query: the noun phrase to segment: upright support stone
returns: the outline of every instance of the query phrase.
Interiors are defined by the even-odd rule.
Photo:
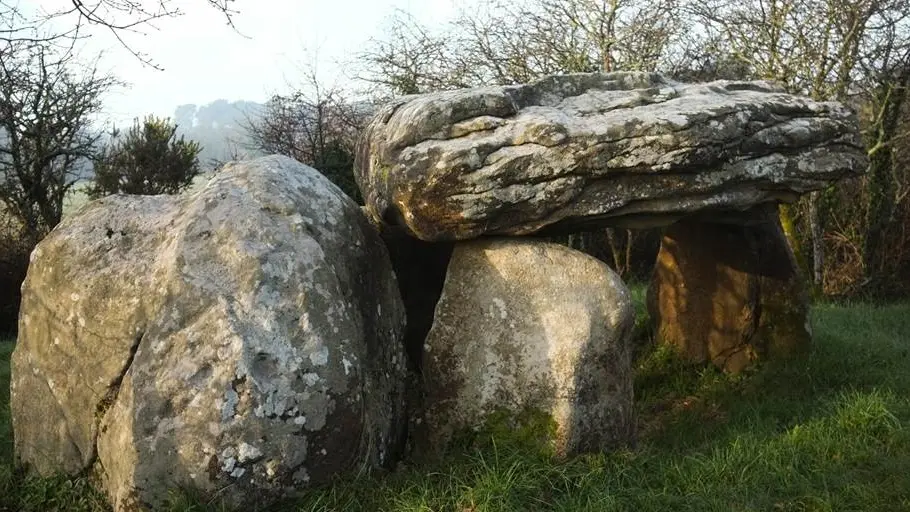
[[[740,372],[756,360],[786,355],[807,347],[811,340],[811,329],[808,320],[808,295],[803,278],[781,227],[776,207],[761,206],[748,211],[738,224],[717,223],[695,218],[679,222],[666,229],[648,292],[648,307],[659,342],[675,346],[687,360],[697,363],[708,361],[729,372]]]
[[[194,193],[175,196],[112,196],[93,202],[63,222],[36,247],[23,289],[18,341],[11,363],[11,407],[16,461],[39,475],[96,473],[114,511],[161,510],[173,489],[188,489],[234,508],[250,509],[295,496],[346,473],[394,465],[403,447],[406,423],[405,392],[404,309],[384,244],[357,205],[318,171],[285,157],[273,156],[230,164]]]
[[[604,451],[630,442],[633,433],[630,337],[634,317],[630,294],[618,276],[599,260],[562,246],[534,240],[488,239],[456,244],[434,321],[426,341],[423,363],[426,412],[414,442],[420,449],[443,450],[462,435],[487,427],[522,429],[530,424],[549,427],[534,437],[543,441],[558,455]]]

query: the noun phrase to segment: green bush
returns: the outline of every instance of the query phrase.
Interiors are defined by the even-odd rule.
[[[112,134],[112,142],[101,150],[94,160],[94,183],[88,192],[91,198],[118,193],[143,195],[174,194],[188,187],[200,170],[198,158],[201,148],[198,143],[176,136],[177,127],[168,120],[149,116],[141,123],[137,120],[122,139],[117,129]]]

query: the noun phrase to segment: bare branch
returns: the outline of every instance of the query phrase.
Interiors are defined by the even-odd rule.
[[[362,201],[353,174],[353,158],[356,139],[363,127],[369,112],[366,106],[351,103],[338,86],[327,86],[319,81],[314,68],[304,69],[303,83],[298,86],[298,90],[288,95],[274,95],[266,104],[263,112],[256,115],[248,115],[242,125],[249,141],[247,149],[258,152],[283,154],[315,168],[325,175],[356,201]]]
[[[26,41],[5,44],[0,54],[0,166],[0,199],[6,212],[16,218],[30,238],[39,239],[60,221],[64,197],[79,177],[80,169],[94,152],[99,135],[90,128],[90,117],[100,111],[102,95],[117,83],[113,78],[99,73],[94,62],[86,67],[80,66],[71,52],[55,53],[51,46],[34,45]]]
[[[81,29],[85,25],[101,27],[110,32],[120,45],[143,63],[159,69],[144,52],[138,50],[126,41],[124,34],[137,32],[144,27],[154,27],[154,21],[183,15],[175,0],[70,0],[71,6],[57,11],[38,14],[27,18],[12,0],[0,0],[0,43],[26,43],[32,45],[53,45],[63,47],[73,47],[78,39],[88,37]],[[236,31],[233,18],[238,12],[231,7],[234,0],[205,0],[209,6],[221,14],[229,26]],[[48,29],[52,20],[63,26],[73,27],[55,31]]]

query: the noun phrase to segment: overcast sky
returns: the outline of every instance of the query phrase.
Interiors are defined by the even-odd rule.
[[[320,79],[328,81],[343,79],[343,71],[335,64],[350,59],[356,52],[362,50],[371,36],[381,36],[383,26],[396,8],[409,12],[422,21],[430,23],[445,20],[465,0],[237,0],[233,4],[239,12],[234,19],[237,32],[228,27],[223,17],[204,0],[176,0],[186,15],[156,22],[157,29],[145,28],[142,34],[132,34],[127,37],[131,46],[148,54],[164,71],[157,71],[141,63],[105,32],[95,31],[82,50],[85,56],[104,51],[102,66],[130,83],[129,88],[110,94],[105,103],[107,114],[118,123],[149,113],[170,117],[177,105],[188,103],[205,104],[217,99],[263,101],[272,93],[286,90],[303,63],[317,62]],[[46,11],[71,5],[72,0],[23,0]]]

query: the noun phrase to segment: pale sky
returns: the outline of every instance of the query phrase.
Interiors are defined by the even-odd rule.
[[[263,101],[272,93],[286,91],[295,81],[302,63],[316,62],[320,79],[327,82],[344,81],[345,67],[335,64],[352,58],[355,53],[363,49],[371,36],[381,37],[383,27],[396,8],[410,13],[423,22],[431,24],[446,20],[466,0],[236,0],[233,4],[239,12],[234,18],[236,32],[227,26],[222,15],[203,0],[176,0],[186,15],[156,22],[157,29],[145,27],[142,34],[129,34],[127,38],[131,46],[147,54],[164,71],[158,71],[142,64],[105,31],[93,30],[93,37],[83,46],[82,55],[89,56],[103,50],[102,66],[130,84],[129,88],[109,94],[104,104],[110,120],[120,123],[148,114],[172,117],[175,106],[188,103],[202,105],[217,99]],[[71,5],[71,0],[23,0],[25,5],[50,11]]]

